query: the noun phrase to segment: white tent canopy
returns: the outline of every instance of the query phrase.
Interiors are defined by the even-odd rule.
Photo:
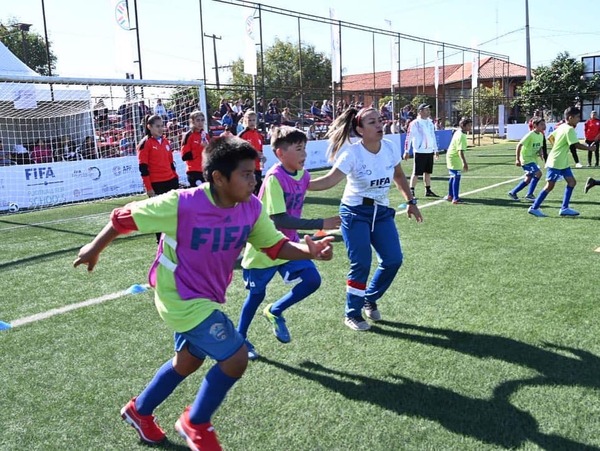
[[[25,76],[39,76],[36,72],[31,69],[11,52],[1,41],[0,43],[0,75]]]

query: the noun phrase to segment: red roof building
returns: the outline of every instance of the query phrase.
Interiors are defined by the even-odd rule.
[[[473,63],[469,61],[462,64],[450,64],[439,67],[438,102],[440,111],[436,116],[453,120],[458,113],[455,106],[463,98],[470,98],[471,94],[472,72]],[[391,76],[390,71],[349,75],[343,77],[342,82],[343,99],[349,102],[362,102],[366,105],[377,102],[383,97],[391,95]],[[526,67],[495,58],[488,57],[480,59],[478,82],[480,86],[490,87],[495,83],[499,83],[508,100],[506,105],[510,115],[509,101],[515,96],[516,89],[526,80]],[[425,95],[435,100],[436,95],[435,84],[435,66],[429,66],[399,70],[399,84],[394,86],[395,94],[410,98],[419,95]]]

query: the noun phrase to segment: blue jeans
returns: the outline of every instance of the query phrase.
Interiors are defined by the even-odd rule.
[[[350,268],[347,278],[347,290],[345,315],[349,317],[357,317],[361,315],[361,310],[365,301],[376,302],[390,286],[402,263],[403,259],[398,232],[395,225],[395,210],[389,207],[377,206],[358,206],[352,207],[341,203],[340,209],[341,229],[350,262]],[[375,250],[379,264],[368,286],[367,281],[371,267],[372,257],[371,245]]]

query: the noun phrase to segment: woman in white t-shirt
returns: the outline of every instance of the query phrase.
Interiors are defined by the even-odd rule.
[[[328,174],[311,181],[308,189],[317,191],[331,188],[346,178],[347,182],[340,205],[341,229],[350,262],[350,268],[347,278],[345,318],[344,324],[354,330],[367,330],[371,327],[362,316],[362,309],[368,318],[374,321],[382,320],[376,303],[390,286],[402,263],[403,258],[397,229],[394,222],[395,210],[389,207],[389,190],[393,182],[406,199],[408,216],[422,223],[422,217],[401,166],[402,153],[396,144],[383,138],[383,122],[378,111],[373,108],[364,108],[359,111],[350,107],[333,122],[327,134],[330,142],[328,154],[333,166]],[[372,257],[371,245],[375,249],[380,263],[368,286],[367,282],[370,270]],[[361,139],[353,143],[349,143],[352,132]]]

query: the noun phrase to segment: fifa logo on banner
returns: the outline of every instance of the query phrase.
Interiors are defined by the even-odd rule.
[[[51,167],[39,167],[37,168],[29,168],[25,169],[26,180],[41,180],[51,178],[55,178],[55,175]]]

